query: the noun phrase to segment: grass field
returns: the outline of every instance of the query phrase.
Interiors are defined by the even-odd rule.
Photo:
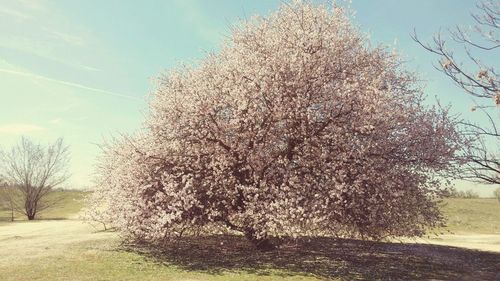
[[[71,190],[59,190],[48,195],[46,199],[51,202],[55,202],[55,205],[51,208],[45,210],[38,214],[36,218],[39,219],[53,220],[62,219],[68,219],[77,216],[84,204],[83,199],[86,193],[86,192]],[[4,209],[0,208],[0,224],[10,222],[11,218],[11,214],[9,210]],[[26,220],[25,216],[19,213],[15,213],[15,221],[21,221]]]
[[[450,219],[449,230],[454,233],[412,243],[371,243],[354,240],[338,240],[327,238],[302,239],[282,246],[276,251],[264,253],[254,251],[243,238],[235,236],[219,236],[185,239],[160,250],[132,250],[120,244],[116,233],[99,231],[77,220],[75,215],[82,205],[82,192],[63,192],[64,199],[59,209],[46,212],[40,220],[28,222],[20,220],[13,223],[4,222],[0,227],[0,280],[302,280],[500,280],[500,203],[492,199],[450,199],[442,210]],[[478,248],[482,251],[467,248]]]
[[[452,199],[448,199],[442,209],[445,216],[448,220],[448,227],[445,229],[459,234],[468,233],[493,234],[500,234],[500,202],[496,199],[464,199],[454,198]]]

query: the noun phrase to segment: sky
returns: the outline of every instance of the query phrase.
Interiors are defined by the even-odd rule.
[[[99,149],[98,144],[110,136],[139,130],[147,110],[147,97],[154,89],[154,79],[163,72],[184,63],[194,63],[211,51],[216,51],[228,33],[230,25],[256,14],[265,16],[278,8],[282,1],[260,0],[214,0],[210,1],[194,0],[137,1],[93,0],[80,1],[46,0],[0,0],[0,147],[8,148],[24,135],[40,143],[52,142],[62,136],[71,149],[71,178],[65,185],[70,188],[88,188],[91,184],[93,168]],[[355,12],[353,23],[369,36],[373,44],[384,44],[396,50],[407,62],[407,68],[418,72],[425,84],[430,103],[435,102],[435,96],[444,104],[451,104],[453,112],[482,121],[470,111],[473,102],[432,66],[437,59],[417,45],[409,36],[415,28],[423,41],[430,41],[436,31],[459,25],[472,25],[470,12],[474,10],[475,1],[455,0],[430,0],[410,1],[388,0],[353,0],[350,5]],[[481,195],[491,195],[492,187],[476,186]],[[458,183],[459,188],[474,187],[469,183]]]

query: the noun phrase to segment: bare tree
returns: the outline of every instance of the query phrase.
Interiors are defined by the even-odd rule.
[[[30,140],[23,137],[19,143],[15,145],[8,151],[0,153],[0,164],[2,168],[0,171],[4,174],[4,178],[20,192],[21,204],[13,204],[15,210],[22,213],[27,216],[28,220],[33,220],[38,213],[52,206],[56,202],[49,202],[45,200],[47,195],[55,188],[67,180],[69,176],[68,170],[69,158],[69,151],[68,146],[64,145],[61,137],[53,143],[46,146],[34,143]]]
[[[0,180],[0,206],[6,209],[10,212],[10,220],[14,222],[16,207],[15,209],[16,204],[15,197],[15,191],[13,187],[8,185],[7,182],[6,182],[1,179]]]
[[[480,12],[471,15],[476,24],[469,30],[459,26],[449,30],[450,43],[454,43],[463,47],[465,60],[458,60],[453,50],[440,33],[434,36],[433,44],[425,44],[418,38],[415,32],[412,37],[415,41],[428,51],[439,56],[439,65],[435,67],[445,74],[458,86],[468,94],[473,97],[475,105],[471,111],[480,110],[486,117],[487,122],[480,124],[467,121],[462,121],[462,131],[467,140],[468,145],[463,148],[461,156],[465,167],[461,174],[463,179],[490,184],[500,184],[500,131],[497,127],[500,123],[500,106],[499,75],[497,69],[500,59],[488,59],[486,64],[481,57],[498,55],[500,44],[499,30],[500,20],[500,1],[484,1],[475,5]]]
[[[497,188],[494,192],[494,197],[497,198],[500,203],[500,188]]]

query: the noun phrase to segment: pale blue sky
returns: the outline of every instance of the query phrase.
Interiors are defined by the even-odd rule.
[[[266,15],[279,6],[280,1],[203,0],[141,1],[61,1],[0,0],[0,146],[7,147],[24,135],[41,142],[48,142],[62,136],[71,147],[73,176],[68,186],[81,188],[89,185],[94,161],[99,149],[95,144],[101,142],[102,138],[121,132],[131,132],[139,128],[146,108],[145,97],[153,88],[152,79],[165,69],[203,57],[206,51],[215,50],[228,32],[228,25],[254,14]],[[384,43],[398,50],[408,62],[408,67],[419,72],[427,82],[426,92],[432,97],[437,95],[445,104],[452,102],[455,112],[470,115],[471,101],[431,66],[436,59],[420,48],[408,35],[415,27],[423,40],[430,40],[432,34],[441,27],[450,27],[457,24],[468,25],[472,23],[469,13],[474,10],[475,1],[444,0],[406,1],[391,0],[375,1],[354,1],[351,5],[356,12],[355,23],[369,34],[374,43]]]

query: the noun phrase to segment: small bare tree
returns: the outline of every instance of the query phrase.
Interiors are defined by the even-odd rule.
[[[2,168],[0,171],[4,174],[4,178],[19,191],[21,204],[13,204],[13,209],[27,216],[28,220],[33,220],[38,213],[52,206],[56,202],[49,202],[46,197],[53,189],[67,180],[69,176],[68,170],[69,158],[69,151],[68,146],[64,145],[63,140],[60,138],[53,143],[46,146],[36,144],[27,138],[23,137],[20,142],[12,147],[9,151],[0,152],[0,164]]]
[[[500,25],[500,1],[482,1],[476,5],[480,13],[471,14],[476,24],[469,30],[459,26],[449,31],[451,42],[449,42],[439,33],[435,35],[433,44],[424,44],[414,32],[412,38],[425,49],[439,57],[439,65],[435,67],[442,72],[474,99],[475,105],[471,111],[480,110],[485,116],[487,121],[481,124],[466,121],[462,122],[462,132],[468,140],[468,145],[463,148],[461,160],[465,165],[461,174],[463,179],[489,184],[500,184],[500,128],[496,127],[500,124],[500,93],[499,89],[500,79],[497,70],[499,59],[494,59],[495,55],[499,55],[500,43],[499,31]],[[459,60],[453,48],[448,43],[455,43],[463,47],[466,64]],[[491,56],[485,63],[484,56]]]
[[[8,185],[7,182],[1,180],[0,178],[0,206],[6,209],[10,212],[10,220],[14,222],[15,214],[15,191],[13,187]]]
[[[498,188],[494,191],[494,195],[496,199],[497,198],[500,203],[500,188]]]

